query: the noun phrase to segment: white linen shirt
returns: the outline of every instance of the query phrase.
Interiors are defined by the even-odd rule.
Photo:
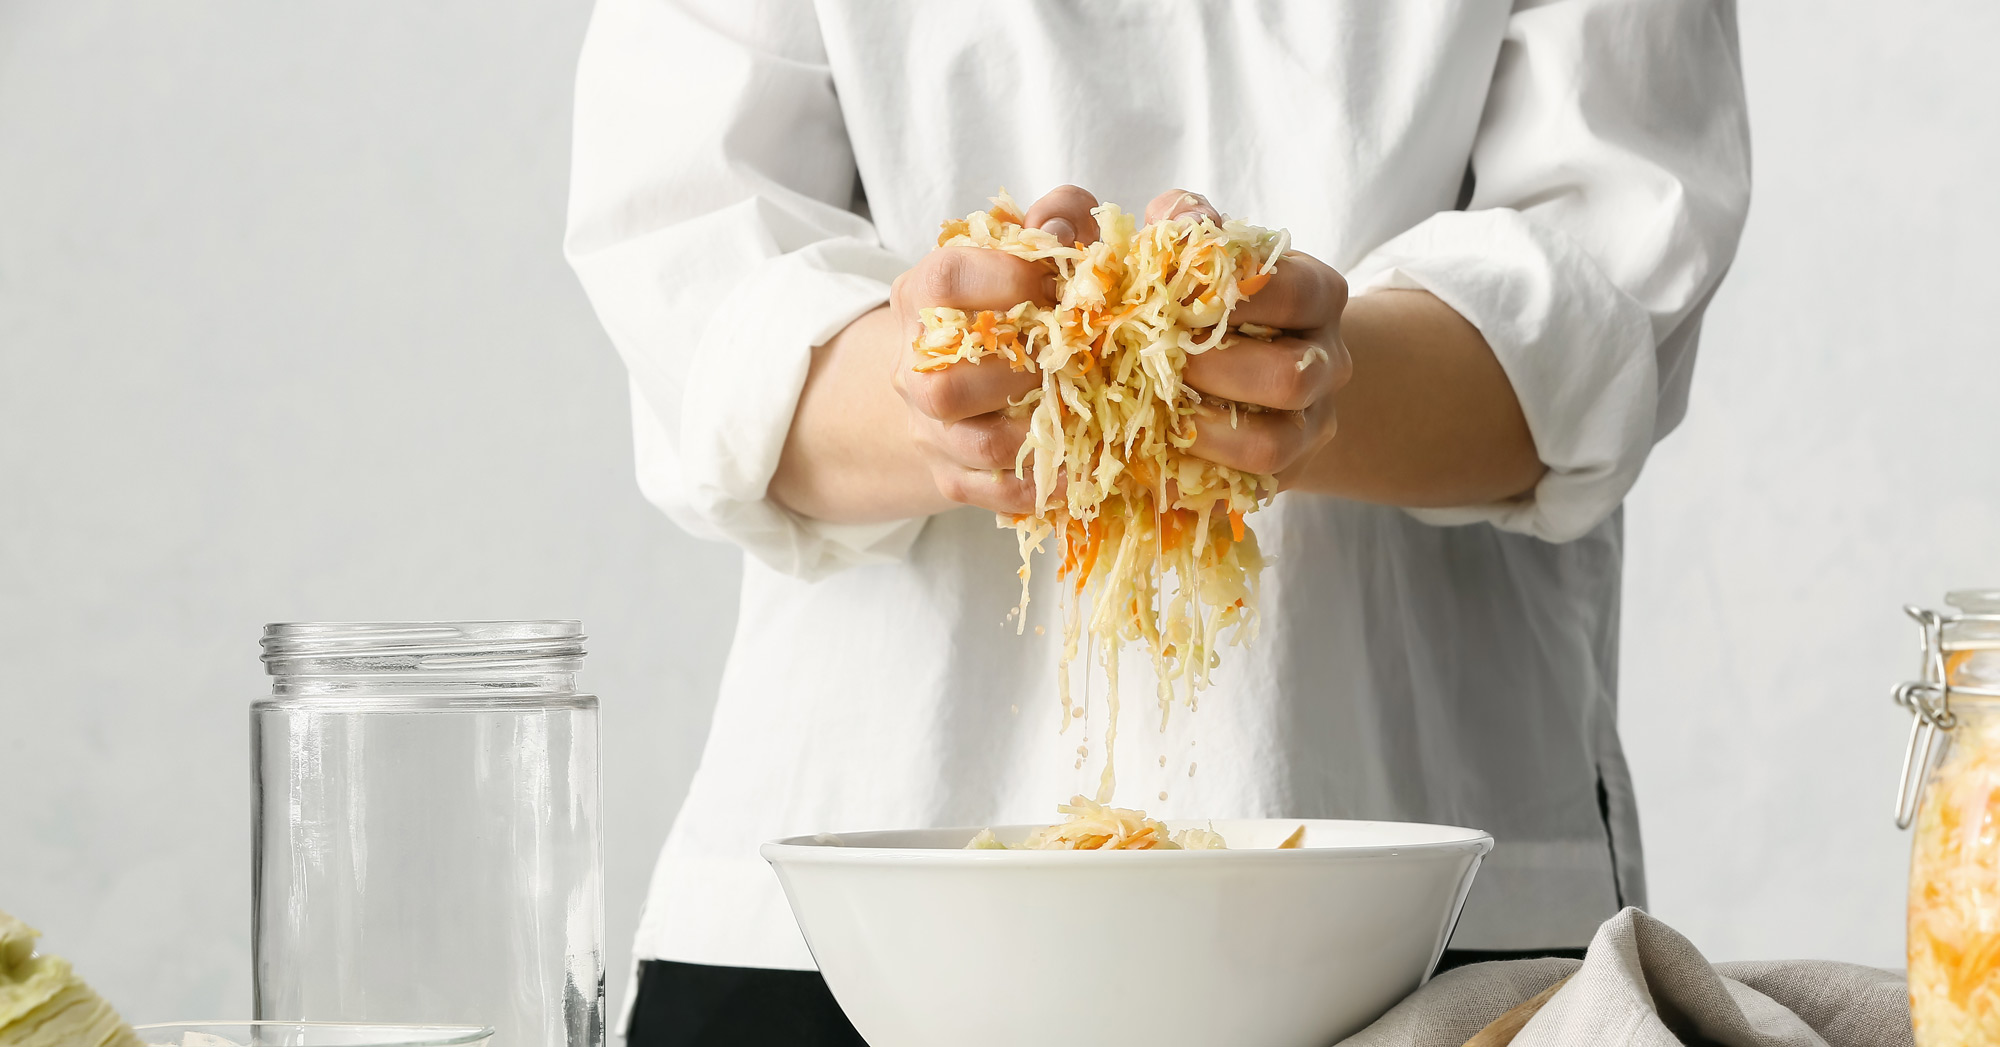
[[[661,855],[636,941],[638,956],[737,966],[810,969],[812,960],[758,844],[814,831],[1050,821],[1057,801],[1095,788],[1105,727],[1102,670],[1090,670],[1091,720],[1059,736],[1055,675],[1060,631],[1052,564],[1042,560],[1024,636],[1003,620],[1017,598],[1015,539],[979,509],[873,526],[831,526],[794,515],[765,497],[815,346],[887,299],[889,281],[933,247],[939,222],[975,210],[1002,185],[1024,202],[1067,182],[1134,210],[1168,187],[1201,191],[1227,214],[1291,230],[1294,245],[1344,271],[1355,291],[1426,288],[1479,328],[1512,381],[1547,473],[1529,498],[1422,513],[1290,492],[1250,519],[1267,553],[1261,636],[1229,650],[1197,713],[1178,709],[1162,731],[1144,658],[1126,657],[1117,801],[1166,817],[1361,817],[1476,825],[1498,838],[1456,932],[1455,948],[1580,947],[1600,921],[1644,897],[1636,813],[1614,723],[1622,502],[1650,449],[1681,418],[1703,309],[1731,259],[1748,202],[1749,156],[1733,7],[1727,0],[1216,0],[990,0],[599,0],[580,63],[567,254],[630,371],[639,485],[682,527],[746,549],[741,608],[704,757]]]

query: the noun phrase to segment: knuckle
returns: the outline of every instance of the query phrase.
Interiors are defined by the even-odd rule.
[[[1243,367],[1238,379],[1244,394],[1238,398],[1243,402],[1274,410],[1299,410],[1309,406],[1314,399],[1319,373],[1310,368],[1302,372],[1297,365],[1304,351],[1282,346],[1260,347],[1256,349],[1255,365]]]
[[[1002,439],[990,426],[961,423],[951,427],[951,439],[956,456],[964,466],[981,468],[999,468],[1008,463]]]
[[[1269,391],[1261,400],[1261,406],[1278,411],[1299,411],[1311,406],[1311,392],[1300,384],[1297,373],[1289,375],[1280,374],[1269,381]]]
[[[951,501],[963,504],[971,504],[973,495],[967,474],[961,469],[945,467],[934,470],[933,475],[934,481],[941,495]]]
[[[916,373],[903,376],[904,383],[903,390],[907,403],[913,410],[922,415],[933,417],[933,398],[935,394],[932,388],[934,380],[932,374]]]
[[[1316,398],[1318,373],[1310,366],[1301,371],[1296,362],[1286,361],[1273,368],[1270,378],[1271,398],[1266,406],[1287,410],[1301,410],[1310,406]],[[1298,361],[1302,361],[1306,358],[1301,355]]]
[[[1353,375],[1353,363],[1351,355],[1342,343],[1336,340],[1332,346],[1326,348],[1328,353],[1327,370],[1324,387],[1329,391],[1337,390],[1345,386]]]
[[[981,444],[982,462],[995,469],[1007,469],[1013,467],[1018,444],[1011,433],[1001,428],[989,428],[982,431]]]
[[[940,251],[931,253],[920,265],[921,274],[918,279],[919,293],[930,303],[947,303],[958,296],[968,280],[968,259],[963,254],[947,251]]]
[[[1289,263],[1282,263],[1279,272],[1290,266],[1293,270],[1293,278],[1276,280],[1265,291],[1271,295],[1268,305],[1276,314],[1289,322],[1284,326],[1290,326],[1306,313],[1310,295],[1305,285],[1309,281],[1299,279],[1296,266]]]
[[[1033,512],[1034,504],[1032,485],[1023,481],[1011,480],[1006,484],[1004,492],[999,499],[999,510],[1014,513]]]
[[[1247,433],[1240,449],[1241,467],[1248,471],[1261,474],[1275,473],[1289,462],[1287,441],[1267,426],[1253,426]]]
[[[916,410],[925,415],[937,419],[944,419],[955,406],[960,396],[954,376],[947,371],[915,374],[906,379],[909,401]]]
[[[1322,446],[1337,433],[1338,422],[1336,413],[1330,404],[1322,404],[1303,412],[1306,433],[1305,448],[1315,449]]]
[[[1343,308],[1348,299],[1349,293],[1348,283],[1342,274],[1330,266],[1322,266],[1324,292],[1336,311]]]
[[[1168,218],[1177,210],[1185,199],[1193,195],[1184,189],[1172,188],[1159,194],[1148,203],[1145,214],[1148,221]]]
[[[1178,215],[1199,215],[1213,218],[1217,215],[1215,209],[1205,195],[1189,190],[1182,190],[1180,198],[1170,209],[1169,218]]]
[[[1084,207],[1085,208],[1094,207],[1098,202],[1095,195],[1075,184],[1064,184],[1050,191],[1046,196],[1051,202],[1063,205]]]

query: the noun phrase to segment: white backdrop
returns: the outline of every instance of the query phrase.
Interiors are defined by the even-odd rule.
[[[652,860],[696,759],[735,606],[736,554],[687,539],[641,501],[632,482],[623,371],[560,256],[570,82],[588,6],[583,0],[344,0],[334,2],[0,0],[0,658],[0,906],[30,921],[135,1021],[249,1014],[247,701],[269,688],[256,658],[262,622],[292,619],[579,617],[593,638],[583,682],[604,698],[611,992],[622,997],[629,939]]]
[[[631,482],[621,370],[559,257],[570,78],[588,4],[490,0],[304,2],[0,0],[0,736],[0,906],[30,919],[136,1020],[241,1014],[248,1011],[246,701],[266,687],[255,658],[258,626],[276,619],[576,616],[595,638],[586,682],[606,699],[612,995],[652,855],[693,768],[733,614],[736,554],[686,539],[640,502]],[[1759,182],[1740,263],[1711,310],[1689,421],[1657,453],[1630,506],[1623,720],[1640,793],[1656,911],[1718,957],[1820,956],[1898,964],[1904,847],[1887,816],[1904,726],[1884,695],[1915,663],[1897,606],[1959,585],[2000,584],[2000,479],[1982,443],[1980,407],[2000,377],[1990,316],[2000,206],[1990,185],[2000,143],[1986,100],[2000,96],[2000,8],[1977,0],[1891,5],[1748,0],[1742,13]]]
[[[1916,671],[1915,632],[1897,609],[1906,601],[1938,606],[1946,588],[2000,585],[2000,460],[1989,452],[1992,395],[2000,388],[2000,333],[1988,316],[2000,278],[2000,200],[1989,173],[2000,163],[1999,71],[1990,52],[2000,33],[2000,4],[1930,0],[1896,5],[1744,0],[1742,30],[1757,171],[1751,213],[1737,266],[1710,309],[1687,422],[1659,448],[1629,504],[1621,721],[1637,780],[1654,910],[1713,953],[1729,957],[1826,956],[1901,967],[1901,899],[1908,840],[1894,831],[1890,813],[1908,722],[1888,701],[1889,686]]]

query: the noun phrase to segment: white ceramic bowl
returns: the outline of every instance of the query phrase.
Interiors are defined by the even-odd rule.
[[[1491,836],[1477,830],[1409,823],[1309,820],[1303,849],[1275,850],[1299,819],[1169,823],[1173,828],[1214,827],[1231,850],[1086,852],[962,850],[976,829],[914,830],[797,837],[763,845],[833,995],[871,1047],[998,1047],[1008,1045],[1119,1047],[1324,1047],[1366,1025],[1424,981],[1446,942]],[[996,828],[1002,841],[1017,842],[1031,827]]]

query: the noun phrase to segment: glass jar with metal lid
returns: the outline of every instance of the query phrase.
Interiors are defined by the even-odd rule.
[[[1897,801],[1897,826],[1915,825],[1908,900],[1908,963],[1913,1025],[1919,1047],[1948,1047],[2000,1043],[2000,590],[1953,592],[1946,597],[1954,612],[1906,608],[1922,629],[1923,659],[1920,679],[1897,687],[1894,698],[1914,716]]]

